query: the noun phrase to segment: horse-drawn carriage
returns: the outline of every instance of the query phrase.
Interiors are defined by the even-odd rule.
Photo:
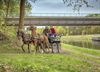
[[[48,39],[50,44],[49,44],[52,49],[52,52],[56,52],[55,51],[59,53],[60,51],[61,45],[60,36],[56,36],[52,35],[53,36],[49,36]]]
[[[50,36],[47,38],[49,40],[49,42],[47,42],[45,35],[42,35],[41,34],[37,36],[36,38],[35,37],[32,37],[30,35],[26,34],[24,32],[19,32],[16,34],[22,38],[22,42],[24,43],[22,45],[21,47],[22,47],[22,49],[25,52],[24,48],[23,48],[24,44],[27,44],[28,45],[28,52],[30,52],[30,48],[29,48],[29,45],[33,43],[36,46],[36,52],[40,51],[47,52],[47,50],[53,50],[51,51],[53,54],[54,52],[58,52],[59,53],[60,52],[60,47],[61,47],[61,41],[60,41],[60,36],[54,36],[52,35],[52,36]],[[50,51],[49,52],[50,52]]]
[[[39,44],[38,42],[37,48],[36,48],[38,52],[48,52],[52,53],[50,52],[54,53],[57,52],[55,53],[59,53],[61,48],[61,43],[60,38],[62,37],[58,36],[48,36],[48,43],[49,43],[47,47],[46,43],[43,43],[43,42]],[[44,49],[44,50],[43,51],[43,49]]]

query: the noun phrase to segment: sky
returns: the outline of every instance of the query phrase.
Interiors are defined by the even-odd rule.
[[[85,6],[82,7],[79,12],[78,11],[74,11],[73,8],[74,7],[68,7],[64,4],[62,0],[37,0],[37,2],[35,3],[31,3],[32,5],[32,9],[31,13],[33,14],[34,13],[66,13],[70,16],[71,15],[77,15],[78,14],[78,16],[80,12],[80,15],[85,15],[89,13],[100,13],[100,0],[97,1],[99,2],[97,2],[94,0],[88,0],[89,3],[93,6],[95,6],[93,8],[91,7],[89,8],[88,6],[88,8]]]

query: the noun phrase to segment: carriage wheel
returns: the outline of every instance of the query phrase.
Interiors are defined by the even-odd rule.
[[[60,52],[61,48],[61,43],[57,43],[57,47],[58,53]]]
[[[61,44],[59,43],[53,43],[52,48],[53,48],[53,52],[58,52],[59,53],[60,52]]]
[[[55,43],[53,43],[52,46],[53,49],[52,52],[57,52],[57,44]]]

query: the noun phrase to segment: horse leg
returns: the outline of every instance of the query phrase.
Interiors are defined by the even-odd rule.
[[[40,46],[44,53],[45,53],[44,45],[41,43]]]
[[[24,43],[21,47],[23,51],[24,52],[25,52],[24,47],[23,49]]]
[[[46,51],[49,52],[49,47],[48,43],[45,43],[46,47]]]
[[[49,52],[49,48],[50,44],[49,46],[49,41],[47,36],[45,36],[44,39],[47,50],[47,52]]]
[[[55,43],[57,44],[57,49],[59,54],[59,43]]]
[[[34,44],[36,52],[38,52],[39,48],[38,42],[36,41],[35,40]]]
[[[29,49],[30,45],[28,43],[28,53],[30,53],[30,47]]]
[[[38,45],[34,46],[36,47],[36,52],[38,52],[39,48],[39,46]]]
[[[37,53],[37,46],[35,41],[32,41],[33,45],[35,48],[34,52],[35,50]]]
[[[38,43],[39,42],[35,41],[34,42],[35,51],[38,52],[39,48]]]
[[[50,53],[50,44],[48,39],[47,44],[48,50]]]

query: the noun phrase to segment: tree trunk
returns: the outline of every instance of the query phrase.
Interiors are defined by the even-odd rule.
[[[6,19],[8,17],[9,13],[9,12],[10,0],[8,0],[7,5],[6,15]]]
[[[19,24],[18,29],[20,32],[23,28],[24,24],[24,20],[25,8],[25,0],[20,0],[20,13]]]
[[[7,20],[9,13],[10,1],[10,0],[7,1],[5,1],[6,9],[7,7],[6,11],[6,15],[4,16],[5,18],[5,22],[3,27],[5,27],[3,29],[5,33],[6,28]]]

